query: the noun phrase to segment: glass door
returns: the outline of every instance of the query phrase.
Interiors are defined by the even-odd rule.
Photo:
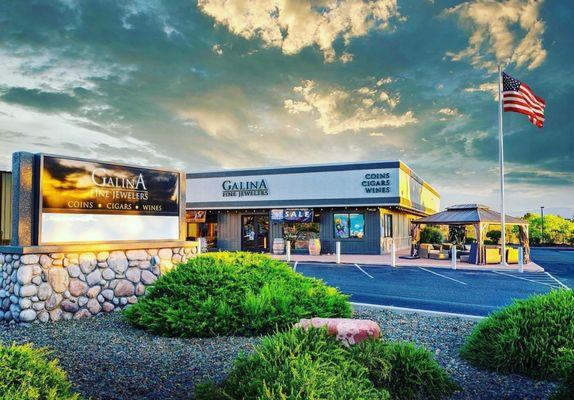
[[[242,224],[241,233],[242,231],[241,246],[243,251],[263,252],[267,252],[269,245],[268,241],[269,235],[269,217],[266,213],[265,215],[243,215],[241,220]]]

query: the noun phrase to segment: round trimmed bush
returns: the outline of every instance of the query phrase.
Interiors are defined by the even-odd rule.
[[[248,253],[222,253],[199,255],[160,277],[148,290],[147,295],[125,311],[126,318],[135,325],[155,333],[171,336],[189,337],[225,335],[257,335],[288,327],[302,318],[317,317],[348,317],[351,313],[351,308],[346,296],[319,280],[305,277],[293,271],[289,265],[264,255]]]
[[[441,244],[444,240],[444,236],[442,232],[439,228],[433,227],[426,227],[421,230],[420,234],[420,238],[419,243],[437,244]]]
[[[58,365],[57,360],[48,361],[46,358],[47,350],[34,348],[29,344],[22,345],[0,346],[0,399],[39,400],[79,400],[79,396],[71,392],[66,373]]]
[[[252,354],[239,356],[226,380],[220,387],[213,384],[201,385],[196,388],[196,400],[267,399],[383,399],[391,398],[399,400],[422,399],[440,399],[452,394],[457,387],[426,350],[407,343],[393,343],[371,339],[346,348],[324,329],[293,329],[264,338]]]
[[[522,300],[517,300],[509,306],[488,316],[477,325],[461,350],[461,356],[477,366],[501,372],[518,373],[535,378],[552,379],[559,378],[561,373],[560,359],[565,349],[574,349],[574,293],[570,290],[560,289],[545,295],[538,295]]]

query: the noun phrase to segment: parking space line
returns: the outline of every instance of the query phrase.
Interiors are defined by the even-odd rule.
[[[369,277],[369,278],[374,279],[374,277],[369,274],[357,264],[354,264],[359,270]]]
[[[295,261],[293,268],[293,271],[296,271],[297,265],[298,265],[298,261]]]
[[[549,273],[547,272],[544,273],[547,275],[555,281],[562,287],[567,289],[571,289],[570,288],[558,279]]]
[[[422,267],[417,267],[422,270],[430,273],[441,277],[447,279],[448,279],[461,284],[463,285],[467,285],[467,283],[463,282],[458,280],[436,272],[430,270]]]
[[[513,278],[527,281],[532,283],[536,283],[542,285],[548,286],[552,288],[556,288],[555,284],[549,284],[544,282],[526,278],[509,274],[506,273],[493,270],[492,272],[496,274],[502,275]]]

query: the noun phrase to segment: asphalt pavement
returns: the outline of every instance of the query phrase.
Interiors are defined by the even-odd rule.
[[[574,251],[551,249],[533,249],[531,254],[534,261],[545,268],[545,273],[525,273],[501,271],[467,271],[420,267],[406,267],[394,268],[387,266],[379,266],[352,264],[299,263],[295,267],[297,272],[324,280],[327,284],[337,287],[343,292],[350,295],[351,302],[394,307],[477,316],[482,316],[507,305],[517,298],[525,298],[534,294],[546,293],[555,288],[574,287]]]

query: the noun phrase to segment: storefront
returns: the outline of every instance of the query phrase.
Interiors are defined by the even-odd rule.
[[[382,254],[390,251],[390,244],[393,239],[398,249],[410,247],[410,220],[437,212],[440,207],[440,196],[437,191],[419,177],[405,164],[399,161],[344,164],[331,164],[276,168],[219,171],[187,174],[187,228],[188,239],[206,238],[209,247],[213,249],[270,252],[275,239],[290,240],[294,252],[307,252],[309,239],[318,239],[323,253],[334,253],[336,242],[341,242],[341,252],[351,254]]]

